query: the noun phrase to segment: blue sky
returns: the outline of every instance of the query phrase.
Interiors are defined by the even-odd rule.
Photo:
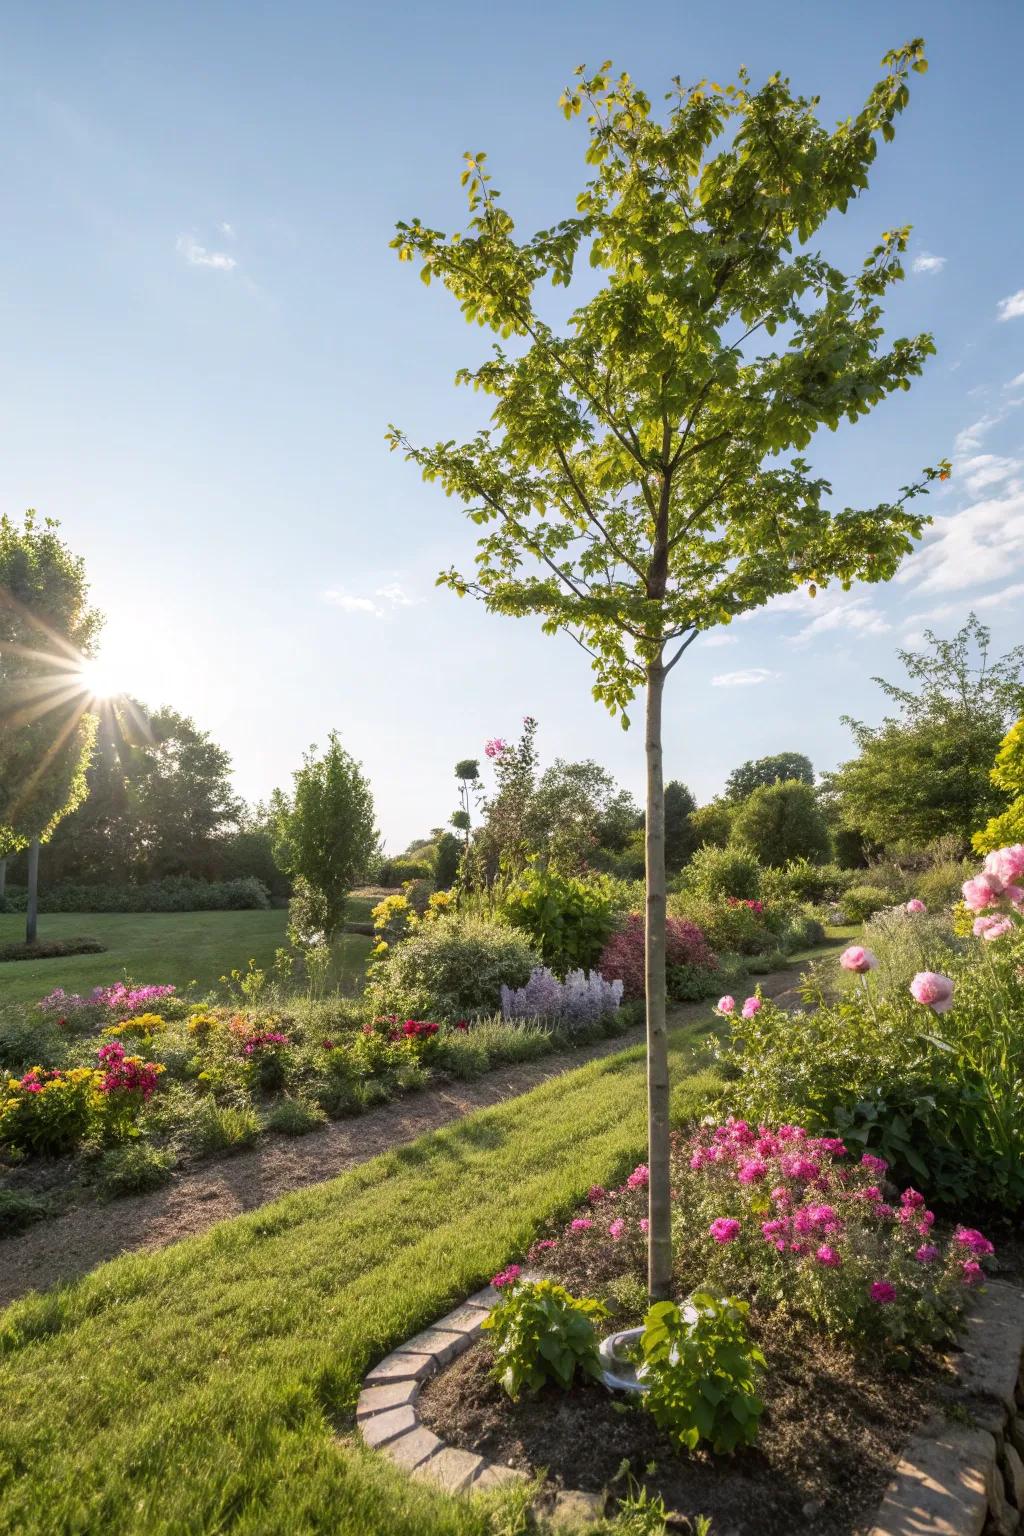
[[[56,518],[87,561],[97,601],[106,612],[105,666],[145,701],[182,708],[232,751],[239,790],[252,800],[287,782],[305,747],[336,727],[370,773],[389,848],[446,819],[455,803],[452,764],[536,714],[544,758],[596,756],[638,793],[642,783],[642,734],[622,731],[591,701],[586,658],[566,639],[545,639],[526,621],[499,620],[433,586],[438,568],[466,559],[472,535],[455,506],[387,451],[383,431],[394,420],[419,441],[470,434],[486,406],[451,380],[488,345],[439,288],[425,289],[386,247],[396,219],[417,216],[448,230],[462,223],[461,152],[481,148],[520,228],[545,227],[567,212],[584,177],[582,125],[565,123],[556,102],[576,63],[615,59],[657,99],[671,77],[729,79],[742,62],[757,80],[780,68],[834,120],[861,105],[887,48],[923,33],[931,62],[864,196],[828,228],[829,255],[857,265],[883,229],[912,222],[912,271],[888,309],[892,335],[932,329],[940,349],[921,382],[860,425],[817,438],[809,455],[846,505],[880,500],[946,453],[957,472],[932,505],[936,524],[897,582],[848,594],[797,595],[693,648],[673,675],[666,715],[666,769],[708,799],[739,760],[785,749],[803,750],[823,769],[849,753],[840,713],[877,720],[883,704],[871,674],[899,676],[894,650],[929,624],[950,633],[975,605],[1003,650],[1020,638],[1024,575],[1024,213],[1017,64],[1024,39],[1024,12],[1011,0],[857,4],[574,0],[508,6],[314,3],[68,4],[6,0],[0,66],[0,509],[16,514],[29,504]]]

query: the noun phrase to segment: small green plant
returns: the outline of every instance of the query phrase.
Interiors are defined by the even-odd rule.
[[[690,1451],[706,1440],[716,1453],[731,1452],[737,1445],[754,1443],[764,1404],[757,1391],[757,1377],[767,1364],[761,1351],[750,1342],[746,1322],[749,1305],[733,1296],[724,1300],[700,1291],[690,1299],[697,1316],[689,1322],[673,1302],[658,1302],[648,1311],[641,1343],[643,1356],[642,1377],[648,1387],[642,1401],[657,1423]]]
[[[327,1115],[319,1105],[301,1098],[288,1098],[281,1101],[268,1116],[266,1128],[291,1136],[305,1135],[326,1122]]]
[[[504,912],[513,925],[527,933],[540,950],[544,963],[561,975],[574,968],[589,969],[595,965],[614,926],[613,889],[601,876],[585,879],[563,874],[549,866],[543,868],[532,860],[504,897]]]
[[[206,1099],[197,1109],[190,1131],[190,1142],[193,1153],[200,1157],[229,1154],[240,1151],[249,1146],[259,1133],[260,1123],[257,1114],[249,1107],[218,1106],[212,1099]]]
[[[133,1142],[110,1149],[104,1153],[98,1164],[97,1191],[102,1199],[110,1199],[146,1192],[160,1187],[170,1180],[174,1160],[168,1153],[162,1152],[145,1142]]]
[[[533,1395],[549,1380],[567,1390],[573,1383],[578,1371],[597,1380],[601,1373],[595,1322],[609,1315],[603,1304],[594,1298],[576,1298],[552,1280],[514,1283],[482,1325],[491,1332],[495,1358],[493,1374],[514,1401],[525,1391]]]
[[[881,887],[868,884],[863,884],[850,887],[840,898],[839,905],[844,921],[851,924],[865,921],[883,908],[892,905],[896,899],[892,893]]]
[[[11,1236],[24,1230],[35,1222],[44,1218],[48,1213],[48,1205],[42,1198],[28,1194],[22,1194],[9,1190],[0,1190],[0,1238]]]

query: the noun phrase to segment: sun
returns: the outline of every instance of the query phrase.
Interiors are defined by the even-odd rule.
[[[123,692],[123,688],[107,664],[99,660],[85,660],[76,671],[84,691],[93,699],[99,701],[110,700]]]

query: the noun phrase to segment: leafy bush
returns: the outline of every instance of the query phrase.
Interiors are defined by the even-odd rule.
[[[147,1192],[160,1187],[171,1179],[174,1158],[168,1153],[159,1151],[147,1142],[139,1141],[112,1148],[104,1153],[98,1165],[97,1189],[102,1198],[110,1199]]]
[[[748,849],[766,866],[782,867],[792,860],[802,858],[826,860],[830,855],[831,847],[828,829],[814,789],[807,784],[794,779],[762,786],[754,790],[737,811],[732,828],[732,838],[735,844]]]
[[[77,912],[100,913],[175,912],[225,910],[267,909],[270,905],[269,891],[263,882],[253,877],[219,881],[205,881],[186,876],[177,876],[135,885],[56,884],[40,890],[39,910],[44,913]],[[7,887],[8,911],[24,912],[27,905],[27,889]]]
[[[692,923],[669,916],[666,920],[666,967],[670,1000],[685,1000],[673,987],[678,986],[686,993],[696,984],[695,974],[706,977],[709,987],[718,969],[717,958],[701,930]],[[610,980],[622,980],[626,1000],[641,1000],[645,995],[645,945],[644,922],[640,914],[631,914],[623,927],[611,937],[600,958],[599,967],[601,975]]]
[[[307,1100],[298,1098],[285,1098],[271,1112],[267,1119],[267,1128],[290,1136],[305,1135],[325,1123],[327,1117],[323,1109],[318,1105]]]
[[[10,1078],[0,1094],[0,1142],[22,1153],[37,1156],[55,1156],[72,1151],[96,1124],[101,1104],[100,1089],[103,1074],[88,1066],[66,1070],[31,1068],[20,1078]]]
[[[0,1016],[0,1083],[6,1074],[20,1074],[33,1064],[54,1067],[63,1065],[67,1059],[68,1044],[66,1036],[51,1017],[27,1017],[22,1012],[12,1009]]]
[[[554,1281],[518,1282],[518,1271],[501,1300],[484,1321],[483,1328],[490,1334],[494,1352],[494,1376],[514,1401],[525,1391],[533,1395],[549,1381],[568,1391],[578,1373],[599,1380],[601,1371],[595,1322],[607,1316],[607,1309],[594,1298],[577,1299]],[[495,1277],[495,1284],[508,1279],[508,1273]]]
[[[714,950],[746,955],[764,953],[775,944],[775,938],[768,926],[763,905],[732,897],[702,895],[687,889],[668,896],[669,917],[696,925]]]
[[[523,933],[503,924],[470,916],[458,916],[423,925],[402,944],[387,954],[375,967],[366,993],[372,1010],[380,1014],[453,1021],[498,1012],[502,985],[523,986],[540,961],[537,953]]]
[[[948,910],[960,897],[962,885],[975,870],[969,862],[950,859],[937,862],[914,874],[910,882],[915,897],[923,901],[931,911]]]
[[[829,902],[838,900],[846,889],[856,881],[856,872],[846,869],[835,863],[821,864],[806,858],[790,859],[784,867],[767,869],[762,872],[762,896],[767,900],[794,899],[801,902]]]
[[[524,987],[516,989],[503,985],[501,989],[502,1016],[507,1020],[541,1018],[551,1021],[571,1034],[598,1023],[606,1016],[618,1011],[623,995],[622,980],[607,981],[595,970],[586,975],[582,970],[571,971],[563,983],[545,966],[533,971]]]
[[[757,858],[747,850],[734,846],[721,848],[706,844],[698,849],[675,883],[677,888],[705,898],[726,898],[731,896],[743,900],[757,899],[761,893],[761,868]]]
[[[844,921],[851,924],[865,921],[875,913],[892,904],[892,894],[883,887],[861,884],[850,887],[840,898],[839,905]]]
[[[226,1155],[241,1151],[253,1143],[260,1130],[259,1118],[251,1107],[220,1106],[212,1099],[205,1099],[197,1106],[189,1130],[189,1140],[192,1152],[198,1157]]]
[[[513,925],[528,933],[540,952],[545,964],[562,974],[571,969],[588,969],[595,964],[614,926],[613,898],[610,884],[602,879],[585,879],[563,874],[549,867],[543,869],[533,862],[504,894],[503,913]]]
[[[425,860],[420,860],[408,857],[399,857],[383,861],[376,872],[378,883],[383,887],[395,887],[412,880],[432,880],[434,872],[432,865]]]
[[[647,1387],[641,1401],[658,1425],[690,1451],[706,1440],[718,1455],[755,1441],[764,1404],[757,1391],[758,1377],[767,1364],[762,1352],[750,1342],[746,1324],[749,1304],[732,1296],[723,1301],[702,1290],[691,1297],[690,1305],[697,1315],[690,1321],[671,1300],[657,1303],[648,1312],[641,1341],[643,1361],[637,1374]]]
[[[107,946],[97,940],[89,938],[68,938],[70,939],[36,941],[30,944],[23,942],[0,943],[0,962],[7,961],[47,959],[58,958],[77,955],[105,952]]]

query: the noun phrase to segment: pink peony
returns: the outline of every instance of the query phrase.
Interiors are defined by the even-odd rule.
[[[993,877],[1005,887],[1014,885],[1019,877],[1024,876],[1024,844],[1020,843],[991,852],[987,855],[984,862],[984,873]]]
[[[841,1256],[835,1249],[826,1244],[822,1244],[816,1251],[816,1259],[819,1264],[826,1267],[838,1267],[841,1263]]]
[[[729,1015],[735,1011],[736,1005],[735,998],[730,995],[725,995],[718,1000],[717,1011],[723,1014]]]
[[[921,972],[916,974],[910,984],[910,992],[918,1003],[932,1008],[935,1013],[944,1014],[952,1005],[954,985],[950,978],[940,973],[928,972]]]
[[[909,914],[922,914],[927,912],[926,904],[918,898],[911,898],[905,905],[905,911]]]
[[[977,917],[973,925],[973,932],[976,937],[981,937],[990,942],[998,939],[1013,930],[1013,923],[1011,918],[1004,915],[1000,916],[994,914]]]
[[[749,1019],[755,1016],[761,1009],[763,1005],[761,999],[756,996],[751,996],[746,999],[742,1008],[742,1018]]]
[[[716,1243],[723,1244],[733,1242],[738,1236],[741,1229],[739,1221],[733,1218],[720,1217],[715,1219],[709,1226],[709,1233]]]
[[[987,873],[972,878],[963,883],[962,889],[964,901],[969,910],[982,913],[986,908],[996,905],[1004,893],[1004,883],[993,875]]]
[[[870,1288],[870,1299],[878,1305],[886,1305],[895,1301],[897,1293],[895,1287],[887,1281],[874,1281]]]
[[[915,1258],[919,1263],[926,1264],[930,1264],[935,1262],[939,1259],[940,1255],[939,1249],[935,1246],[930,1244],[923,1244],[915,1252]]]
[[[841,954],[839,963],[844,969],[859,974],[863,974],[877,967],[878,961],[873,952],[859,945],[854,945],[849,947]]]

